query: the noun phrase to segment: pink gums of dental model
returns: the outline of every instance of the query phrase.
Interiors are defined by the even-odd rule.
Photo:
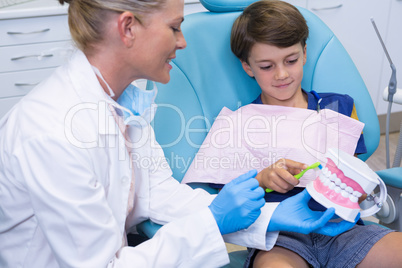
[[[327,163],[323,168],[317,179],[311,182],[307,185],[307,189],[311,196],[318,202],[327,208],[331,207],[335,207],[335,213],[342,218],[353,223],[360,210],[358,199],[365,193],[371,193],[380,182],[378,176],[361,160],[340,150],[330,149],[326,155],[327,159]]]
[[[334,203],[341,206],[345,208],[360,209],[360,208],[357,202],[359,196],[363,195],[363,190],[358,183],[349,178],[344,175],[342,171],[337,168],[335,164],[332,160],[328,158],[328,161],[325,167],[328,169],[323,172],[330,172],[327,174],[331,174],[329,177],[333,176],[334,180],[329,179],[331,178],[324,177],[324,179],[317,179],[313,182],[314,188],[316,191],[324,195],[328,199]],[[346,188],[350,186],[351,191],[347,193]],[[336,179],[339,181],[337,189]],[[342,183],[346,186],[341,187]],[[336,176],[331,175],[335,174]],[[327,180],[327,183],[324,181]],[[355,192],[355,195],[352,194]]]

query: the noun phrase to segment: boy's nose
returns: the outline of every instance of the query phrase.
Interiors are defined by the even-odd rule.
[[[277,71],[275,77],[275,79],[280,80],[282,80],[288,77],[288,73],[286,69],[287,68],[279,67],[278,66]]]

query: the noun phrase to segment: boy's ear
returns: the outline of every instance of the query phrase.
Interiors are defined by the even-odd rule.
[[[244,61],[242,61],[241,60],[242,66],[244,70],[250,77],[254,77],[254,75],[252,70],[248,63]]]
[[[306,47],[307,49],[307,43],[304,47],[303,54],[303,65],[305,65],[307,57],[307,52]]]
[[[117,24],[117,26],[120,37],[120,38],[126,47],[130,47],[133,45],[135,37],[135,29],[137,25],[139,22],[134,16],[131,12],[124,12],[119,16]]]

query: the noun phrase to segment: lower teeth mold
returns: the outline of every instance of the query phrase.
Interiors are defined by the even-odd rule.
[[[327,208],[331,207],[335,208],[335,213],[340,217],[347,221],[354,222],[356,217],[359,212],[361,217],[367,217],[373,215],[379,211],[388,194],[384,183],[373,170],[368,167],[366,163],[356,157],[337,149],[330,149],[326,155],[327,162],[323,167],[318,177],[307,185],[307,190],[313,199]],[[380,197],[372,196],[373,204],[371,207],[361,210],[358,201],[363,194],[370,196],[372,192],[378,185],[380,188]]]

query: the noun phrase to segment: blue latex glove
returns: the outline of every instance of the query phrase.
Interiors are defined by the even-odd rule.
[[[259,182],[254,178],[257,174],[257,170],[252,170],[227,183],[222,189],[210,205],[209,207],[216,221],[222,235],[235,232],[249,227],[261,214],[261,209],[265,203],[264,197],[265,193],[263,189],[259,186]]]
[[[329,222],[335,214],[335,208],[328,208],[325,212],[313,211],[308,207],[308,202],[311,198],[306,189],[304,191],[292,197],[288,198],[280,203],[274,212],[268,226],[268,231],[285,231],[296,232],[305,234],[312,233],[317,233],[330,236],[336,236],[352,228],[360,217],[359,213],[354,222],[343,221],[337,222]]]

